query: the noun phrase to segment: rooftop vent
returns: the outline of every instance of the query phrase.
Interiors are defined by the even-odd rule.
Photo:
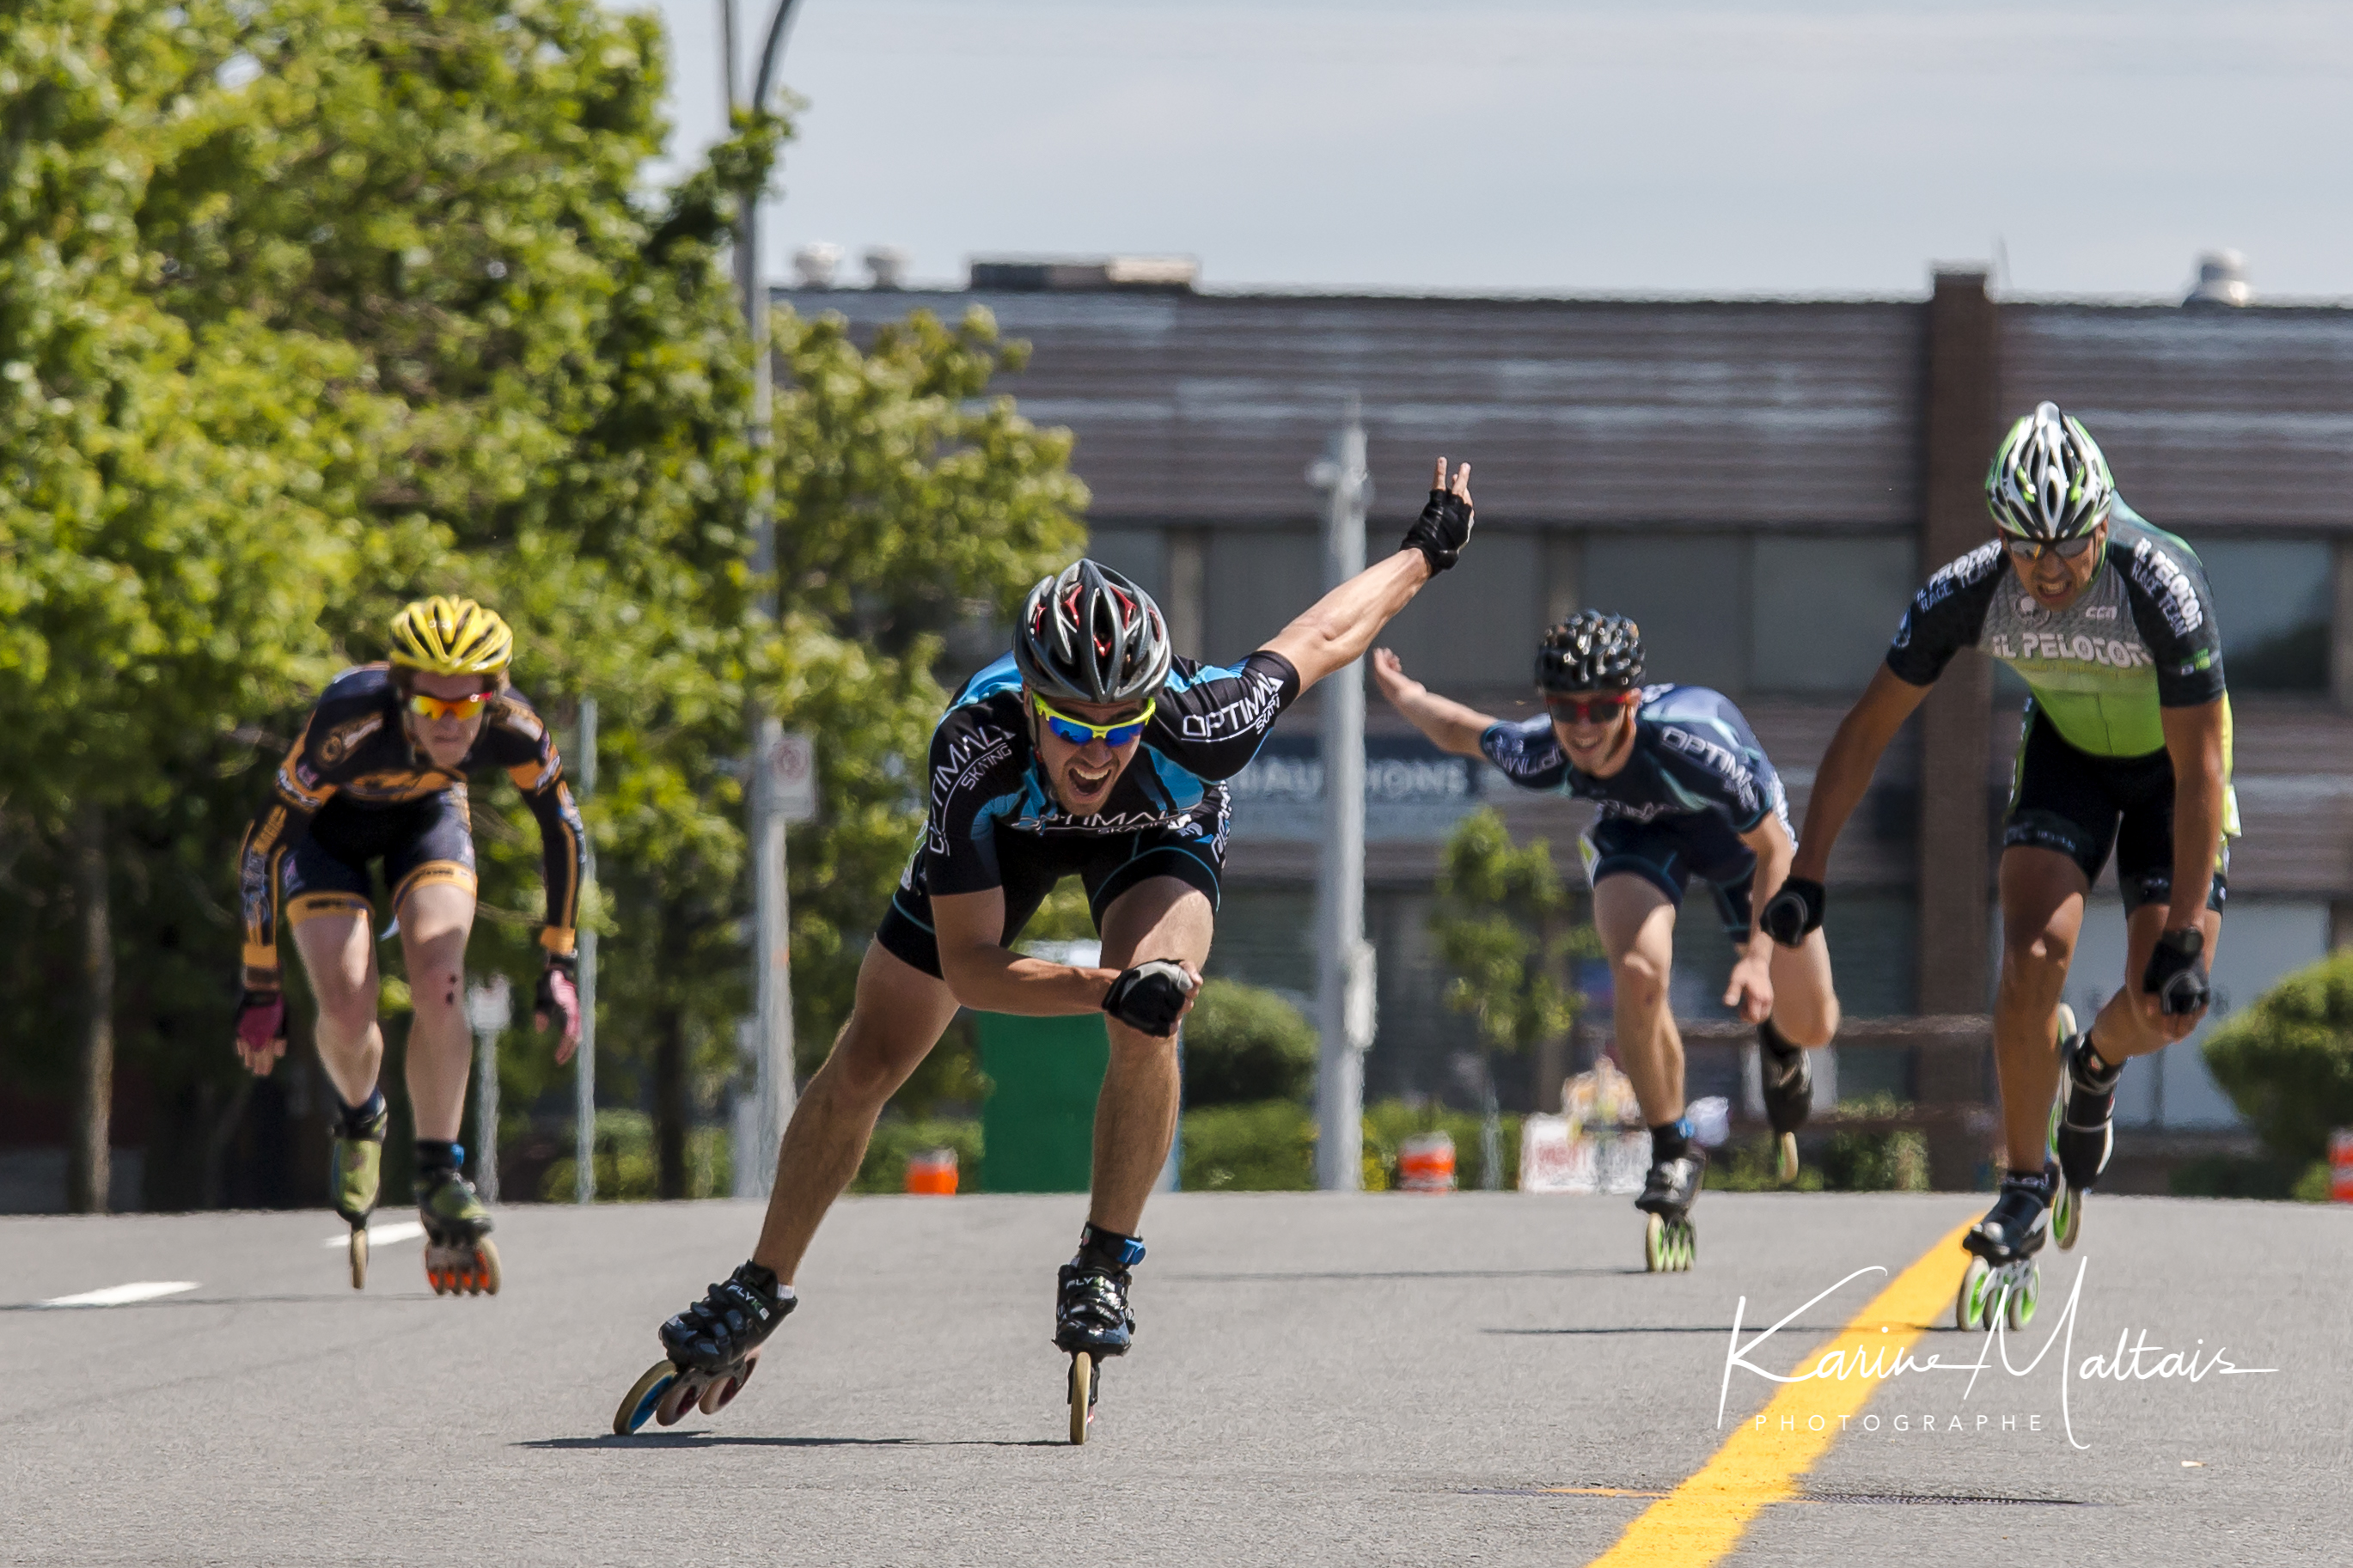
[[[910,258],[905,249],[892,245],[875,245],[866,249],[861,258],[869,274],[871,289],[880,290],[894,290],[902,288]]]
[[[1079,292],[1111,291],[1190,293],[1198,280],[1199,264],[1194,258],[1176,257],[1046,258],[973,258],[970,268],[970,286],[974,290]]]
[[[817,241],[802,245],[794,252],[793,262],[798,286],[805,289],[820,289],[833,288],[838,268],[843,254],[842,247],[829,242]]]
[[[2183,302],[2185,306],[2242,306],[2251,303],[2253,296],[2246,277],[2245,258],[2239,252],[2229,249],[2206,253],[2199,258],[2197,281]]]

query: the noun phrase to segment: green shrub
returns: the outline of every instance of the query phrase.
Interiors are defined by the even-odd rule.
[[[1250,1104],[1218,1105],[1187,1111],[1181,1121],[1180,1183],[1185,1191],[1303,1191],[1314,1187],[1314,1163],[1317,1130],[1311,1111],[1294,1100],[1278,1099]]]
[[[1183,1027],[1185,1104],[1194,1108],[1250,1104],[1278,1100],[1301,1100],[1311,1091],[1317,1067],[1319,1036],[1315,1028],[1297,1008],[1271,991],[1230,981],[1208,979]]]
[[[978,1174],[984,1152],[981,1124],[977,1120],[941,1118],[913,1119],[887,1113],[877,1124],[849,1191],[867,1194],[903,1192],[907,1165],[912,1155],[938,1148],[952,1148],[957,1154],[960,1193],[979,1190]]]
[[[657,1194],[658,1177],[651,1117],[641,1111],[607,1108],[596,1112],[595,1143],[597,1201],[652,1201]],[[732,1189],[732,1140],[727,1131],[718,1127],[691,1127],[686,1146],[688,1196],[698,1199],[726,1195]],[[571,1203],[575,1197],[576,1160],[567,1156],[553,1163],[543,1175],[540,1195],[543,1201]]]
[[[1456,1155],[1456,1184],[1459,1190],[1479,1190],[1483,1184],[1484,1171],[1482,1157],[1482,1117],[1478,1112],[1453,1110],[1432,1101],[1418,1105],[1395,1098],[1368,1107],[1364,1115],[1363,1132],[1366,1191],[1394,1190],[1398,1185],[1398,1157],[1407,1137],[1443,1131],[1452,1139]],[[1497,1185],[1505,1191],[1516,1187],[1521,1118],[1515,1115],[1501,1116],[1501,1142]]]
[[[1839,1129],[1839,1115],[1871,1118],[1894,1116],[1910,1108],[1883,1094],[1844,1102],[1799,1136],[1801,1163],[1798,1179],[1786,1190],[1861,1192],[1929,1190],[1927,1142],[1920,1131],[1868,1131]],[[1784,1191],[1778,1175],[1777,1140],[1765,1135],[1727,1146],[1713,1154],[1705,1183],[1708,1188],[1735,1191]]]
[[[2282,980],[2252,1006],[2229,1018],[2208,1038],[2203,1048],[2210,1069],[2274,1157],[2291,1170],[2302,1172],[2314,1161],[2326,1160],[2330,1130],[2353,1125],[2353,951],[2343,951]]]

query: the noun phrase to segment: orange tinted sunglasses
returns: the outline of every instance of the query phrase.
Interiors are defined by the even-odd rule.
[[[471,719],[480,714],[487,700],[487,693],[478,692],[464,698],[453,700],[438,699],[422,693],[413,694],[408,698],[408,707],[413,712],[428,719]]]
[[[1552,718],[1567,722],[1600,723],[1612,721],[1638,700],[1637,693],[1630,692],[1612,696],[1588,698],[1546,697],[1546,703]]]

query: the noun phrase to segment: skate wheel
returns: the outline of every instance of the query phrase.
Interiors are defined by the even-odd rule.
[[[2063,1250],[2072,1249],[2077,1240],[2082,1215],[2082,1194],[2065,1182],[2063,1175],[2053,1200],[2052,1214],[2052,1229],[2058,1245]]]
[[[697,1405],[703,1415],[713,1415],[732,1402],[749,1380],[756,1367],[759,1352],[756,1348],[740,1363],[724,1375],[712,1381],[704,1390]]]
[[[2015,1271],[2010,1280],[2007,1311],[2008,1325],[2012,1333],[2023,1331],[2033,1320],[2039,1302],[2040,1283],[2039,1265],[2030,1262]]]
[[[1648,1216],[1644,1240],[1644,1258],[1647,1272],[1664,1272],[1668,1267],[1664,1247],[1664,1220],[1654,1214]]]
[[[370,1244],[367,1230],[363,1226],[352,1229],[348,1245],[348,1257],[351,1285],[355,1289],[364,1289],[368,1267]]]
[[[1689,1217],[1669,1224],[1668,1232],[1674,1260],[1672,1266],[1675,1271],[1688,1272],[1695,1261],[1695,1226]]]
[[[1799,1154],[1793,1132],[1784,1132],[1779,1136],[1777,1163],[1777,1178],[1784,1185],[1796,1181],[1799,1169]]]
[[[1069,1436],[1071,1446],[1084,1446],[1092,1416],[1095,1374],[1092,1356],[1087,1352],[1074,1352],[1071,1357],[1069,1380],[1070,1426]]]
[[[637,1431],[654,1413],[657,1405],[679,1376],[678,1368],[665,1359],[649,1369],[633,1385],[617,1409],[613,1422],[614,1435],[628,1436]]]
[[[675,1425],[688,1414],[698,1407],[704,1385],[699,1383],[695,1372],[681,1372],[662,1393],[655,1404],[654,1419],[659,1426],[667,1427]]]
[[[1974,1331],[1989,1327],[1987,1307],[1988,1285],[1993,1272],[1983,1258],[1972,1255],[1957,1295],[1954,1320],[1957,1330]]]
[[[486,1237],[476,1243],[474,1268],[475,1292],[495,1296],[499,1291],[502,1279],[500,1257],[494,1244]]]

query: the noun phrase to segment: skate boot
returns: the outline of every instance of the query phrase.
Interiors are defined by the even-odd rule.
[[[1696,1233],[1689,1214],[1702,1189],[1706,1162],[1705,1149],[1689,1142],[1690,1124],[1680,1121],[1663,1129],[1652,1128],[1653,1162],[1635,1206],[1647,1215],[1644,1252],[1646,1268],[1651,1272],[1687,1272],[1694,1262]]]
[[[2061,1184],[2057,1163],[2049,1161],[2039,1173],[2006,1173],[1993,1207],[1962,1239],[1972,1258],[1956,1300],[1955,1326],[1966,1330],[1992,1330],[2006,1313],[2010,1330],[2019,1331],[2032,1321],[2039,1300],[2039,1266],[2034,1260],[2047,1237],[2050,1205]]]
[[[499,1256],[489,1237],[493,1221],[472,1187],[454,1167],[420,1171],[414,1190],[426,1236],[425,1260],[427,1278],[436,1294],[497,1294],[501,1279]]]
[[[773,1271],[749,1260],[724,1280],[710,1286],[705,1296],[663,1323],[659,1335],[667,1356],[642,1374],[617,1408],[612,1428],[617,1435],[628,1436],[651,1418],[663,1426],[672,1426],[692,1409],[711,1415],[730,1403],[755,1372],[762,1344],[798,1303],[792,1287],[779,1285]]]
[[[1763,1097],[1768,1121],[1777,1141],[1777,1177],[1783,1184],[1795,1181],[1799,1167],[1794,1132],[1804,1126],[1810,1114],[1812,1094],[1811,1053],[1783,1040],[1769,1018],[1758,1026],[1759,1063]]]
[[[2052,1228],[2062,1249],[2072,1248],[2079,1234],[2084,1197],[2091,1192],[2112,1153],[2114,1104],[2122,1068],[2094,1068],[2091,1059],[2092,1042],[2089,1034],[2068,1034],[2060,1044],[2063,1076],[2059,1101],[2054,1106],[2051,1136],[2063,1184],[2053,1204]]]
[[[1069,1383],[1070,1439],[1073,1445],[1084,1444],[1100,1390],[1100,1368],[1104,1360],[1127,1353],[1136,1325],[1127,1300],[1131,1268],[1145,1257],[1145,1247],[1136,1239],[1099,1229],[1091,1223],[1083,1228],[1078,1254],[1059,1270],[1054,1344],[1071,1357]]]
[[[368,1219],[379,1197],[382,1150],[388,1124],[388,1111],[379,1090],[359,1108],[343,1108],[335,1120],[330,1145],[330,1196],[332,1208],[349,1225],[348,1258],[353,1289],[364,1289],[369,1259]]]

